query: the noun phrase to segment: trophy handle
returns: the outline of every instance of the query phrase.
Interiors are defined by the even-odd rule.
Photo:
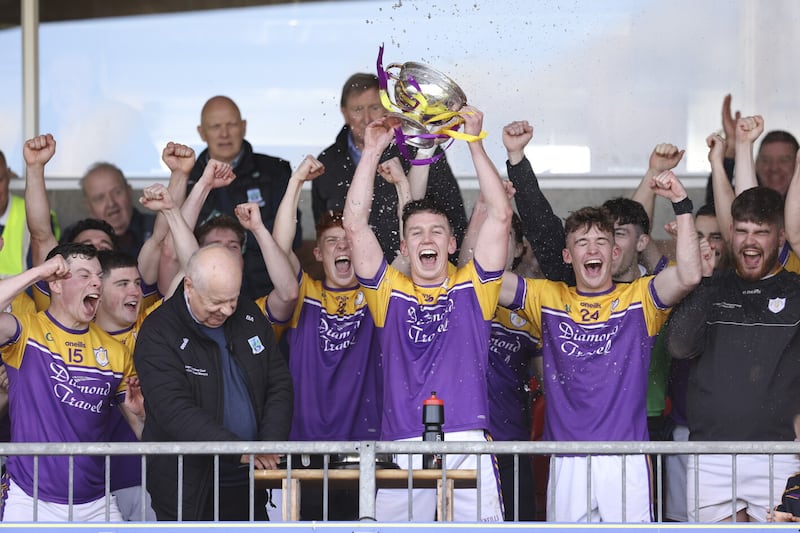
[[[384,70],[386,73],[388,77],[394,81],[398,81],[399,79],[398,75],[395,74],[391,72],[390,73],[391,69],[397,69],[399,70],[403,68],[403,64],[397,63],[390,63]]]

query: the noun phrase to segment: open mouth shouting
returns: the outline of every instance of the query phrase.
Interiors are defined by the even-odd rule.
[[[431,249],[421,249],[418,255],[419,259],[422,266],[430,267],[435,266],[438,256],[438,251]]]
[[[342,275],[347,275],[350,273],[351,265],[351,261],[349,255],[340,255],[335,258],[334,263],[337,274]]]
[[[599,259],[592,259],[584,262],[584,267],[588,275],[592,276],[596,276],[600,274],[603,262]]]
[[[99,293],[90,293],[84,297],[83,302],[83,310],[86,315],[91,318],[95,316],[100,301],[100,297]]]

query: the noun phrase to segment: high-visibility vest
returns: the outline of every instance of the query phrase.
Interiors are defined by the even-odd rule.
[[[30,236],[27,225],[24,199],[18,196],[10,195],[8,216],[2,234],[4,244],[0,254],[0,279],[21,273],[26,269],[30,243]],[[51,223],[57,240],[60,232],[54,214],[51,210]]]

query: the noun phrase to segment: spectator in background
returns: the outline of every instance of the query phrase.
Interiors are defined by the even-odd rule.
[[[0,255],[0,279],[18,274],[30,266],[29,254],[30,244],[30,234],[26,221],[26,212],[24,199],[18,196],[10,194],[9,190],[12,173],[8,167],[4,154],[0,150],[0,234],[4,243]],[[50,211],[52,231],[58,239],[60,232],[54,211]]]
[[[347,192],[364,148],[364,138],[367,125],[387,113],[380,100],[378,78],[374,74],[356,73],[345,82],[342,91],[340,108],[345,124],[338,135],[334,144],[325,149],[318,158],[327,171],[312,183],[312,207],[316,224],[325,212],[342,210]],[[387,261],[391,264],[398,253],[401,236],[397,216],[398,198],[394,186],[385,181],[376,171],[372,207],[369,221],[374,230]],[[468,222],[459,186],[444,156],[430,166],[425,197],[430,198],[443,207],[450,221],[459,247]],[[397,146],[393,144],[384,151],[380,159],[381,163],[400,156],[407,174],[410,165],[402,156]],[[421,159],[430,157],[433,153],[420,150],[415,155]]]
[[[91,166],[80,182],[86,207],[90,217],[108,222],[113,228],[116,239],[116,250],[137,257],[142,246],[152,233],[155,217],[151,214],[142,213],[134,207],[132,188],[119,168],[108,162],[100,162]]]
[[[782,196],[786,195],[795,166],[795,157],[798,151],[798,141],[791,133],[781,130],[774,130],[767,133],[761,143],[755,162],[755,171],[758,184],[778,191]],[[739,111],[733,113],[731,109],[731,95],[727,94],[723,100],[722,111],[722,124],[724,133],[725,149],[723,166],[729,182],[733,182],[734,176],[736,125],[741,116]],[[709,177],[706,189],[705,204],[713,206],[715,201],[711,175]]]
[[[198,225],[220,214],[224,214],[235,217],[234,210],[237,205],[253,201],[260,206],[262,221],[271,232],[280,202],[285,192],[291,172],[290,164],[283,159],[254,152],[250,143],[245,140],[247,122],[241,118],[240,110],[233,100],[225,96],[214,96],[204,104],[201,114],[201,124],[196,128],[202,140],[207,144],[207,148],[199,155],[189,178],[189,191],[194,187],[211,159],[231,165],[237,178],[225,186],[210,191],[197,219]],[[255,299],[269,293],[273,286],[269,276],[265,274],[266,268],[257,243],[252,234],[248,234],[245,250],[245,266],[242,293],[250,299]],[[302,241],[302,229],[300,223],[300,212],[297,210],[295,248],[299,247]]]

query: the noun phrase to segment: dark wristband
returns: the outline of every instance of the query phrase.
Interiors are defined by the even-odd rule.
[[[677,216],[685,214],[693,214],[693,204],[690,198],[688,196],[680,201],[672,203],[673,212]]]

